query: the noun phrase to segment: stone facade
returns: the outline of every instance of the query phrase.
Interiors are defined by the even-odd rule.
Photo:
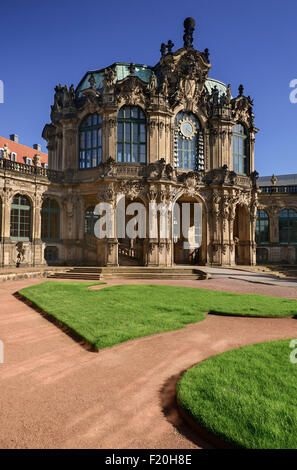
[[[12,266],[19,262],[24,265],[41,265],[46,263],[44,254],[46,247],[56,247],[58,253],[56,262],[60,264],[114,266],[127,261],[146,266],[169,266],[188,263],[222,265],[256,264],[255,228],[259,191],[254,164],[254,143],[257,130],[254,124],[253,103],[250,97],[245,96],[241,85],[237,97],[232,97],[230,87],[207,76],[211,67],[208,49],[201,53],[193,47],[193,19],[185,20],[184,46],[174,52],[172,41],[161,45],[161,58],[155,67],[132,64],[114,64],[106,69],[89,72],[84,76],[77,88],[57,85],[51,113],[51,123],[45,126],[43,136],[48,143],[49,170],[0,160],[1,232],[1,266]],[[85,233],[85,213],[88,208],[96,206],[100,201],[110,202],[115,209],[121,195],[125,196],[127,202],[135,201],[142,202],[147,209],[150,202],[184,203],[199,202],[202,206],[202,244],[197,253],[183,248],[182,239],[154,237],[131,240],[112,238],[99,240],[94,235]],[[145,162],[119,161],[118,140],[119,112],[124,106],[142,109],[145,123]],[[100,115],[102,138],[100,162],[93,167],[79,168],[80,142],[80,124],[89,116]],[[11,201],[16,194],[26,195],[31,201],[31,239],[22,242],[21,251],[10,231]],[[44,240],[41,233],[42,204],[47,198],[54,199],[59,205],[59,239],[52,241]],[[233,168],[233,128],[238,122],[244,127],[246,134],[246,166],[244,174],[236,173]],[[178,161],[177,138],[191,140],[196,133],[199,147],[196,157],[197,161],[192,168],[181,168]],[[181,112],[184,117],[180,122],[184,125],[190,122],[191,136],[186,136],[175,118]],[[116,210],[114,223],[116,227]]]
[[[259,241],[257,248],[257,259],[259,263],[274,264],[272,263],[280,264],[284,263],[297,264],[297,235],[296,228],[297,220],[289,221],[290,229],[290,237],[286,240],[282,239],[280,223],[280,214],[287,210],[292,211],[293,219],[295,214],[297,219],[297,180],[296,175],[285,175],[276,177],[273,175],[271,179],[268,177],[262,177],[260,182],[259,205],[259,210],[264,211],[267,216],[267,237],[263,240]]]

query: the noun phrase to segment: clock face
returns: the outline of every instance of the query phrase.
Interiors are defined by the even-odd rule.
[[[195,134],[196,131],[194,123],[188,120],[183,120],[181,121],[180,122],[180,133],[187,139],[192,139]]]

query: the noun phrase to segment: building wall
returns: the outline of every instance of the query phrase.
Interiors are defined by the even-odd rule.
[[[259,244],[257,249],[259,262],[263,262],[260,257],[264,255],[267,259],[266,263],[274,263],[283,264],[281,263],[297,264],[297,238],[295,243],[288,244],[280,243],[279,234],[279,213],[285,209],[291,209],[297,212],[297,193],[279,193],[271,191],[273,192],[259,194],[259,209],[263,209],[267,213],[269,222],[269,242]]]

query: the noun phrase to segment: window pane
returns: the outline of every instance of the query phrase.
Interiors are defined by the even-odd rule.
[[[118,141],[122,142],[123,140],[123,123],[119,123],[117,129],[117,137]]]
[[[123,146],[122,144],[118,144],[117,147],[117,158],[118,162],[122,162],[123,160]]]
[[[126,123],[125,126],[125,142],[130,142],[131,138],[131,127],[130,123]]]
[[[145,141],[146,143],[146,126],[142,124],[140,126],[140,142],[144,143]]]
[[[124,157],[126,162],[131,162],[131,146],[130,144],[126,144],[125,147],[125,153]]]

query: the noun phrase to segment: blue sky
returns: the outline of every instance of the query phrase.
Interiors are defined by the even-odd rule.
[[[41,137],[43,126],[49,121],[50,107],[53,102],[54,87],[59,83],[76,85],[87,70],[105,67],[116,61],[133,62],[154,65],[159,59],[161,42],[173,41],[176,49],[182,46],[183,24],[184,17],[191,16],[196,20],[194,46],[201,51],[209,47],[212,66],[209,76],[231,84],[233,95],[237,94],[238,84],[243,83],[246,94],[254,98],[256,119],[255,124],[260,130],[256,140],[255,166],[261,175],[297,173],[296,161],[297,155],[297,104],[289,103],[290,81],[297,78],[297,29],[296,25],[297,5],[295,0],[272,2],[265,0],[249,0],[249,2],[208,0],[189,0],[185,2],[173,0],[127,1],[78,0],[26,1],[15,0],[11,3],[6,0],[1,5],[0,79],[4,82],[4,103],[0,105],[0,135],[19,134],[20,142],[30,146],[34,143],[40,143],[45,151],[45,143]]]

